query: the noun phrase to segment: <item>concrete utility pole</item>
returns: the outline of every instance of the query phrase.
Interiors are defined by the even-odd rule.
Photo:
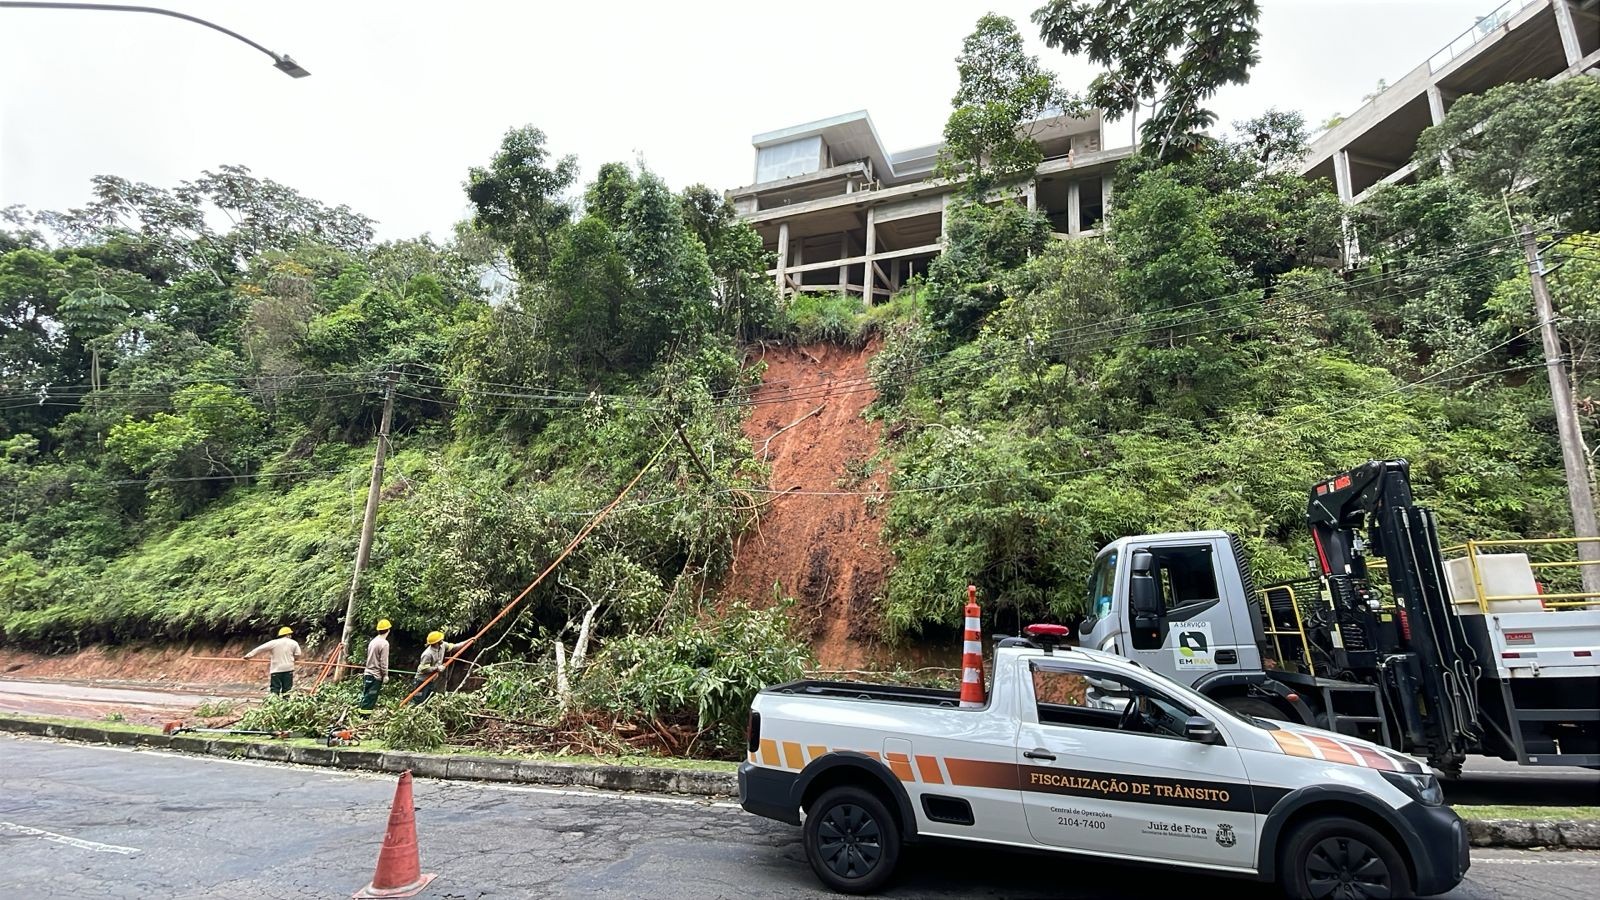
[[[1555,326],[1555,315],[1537,242],[1531,226],[1524,224],[1521,230],[1522,242],[1530,275],[1531,288],[1539,324],[1561,446],[1575,537],[1594,539],[1600,535],[1576,408],[1563,360],[1560,338]],[[1578,545],[1578,560],[1598,563],[1581,567],[1583,591],[1600,593],[1600,544],[1592,540]]]
[[[349,595],[340,646],[343,652],[348,652],[354,631],[357,603],[363,573],[369,559],[380,496],[393,412],[395,376],[392,372],[385,376],[384,402],[362,527]]]

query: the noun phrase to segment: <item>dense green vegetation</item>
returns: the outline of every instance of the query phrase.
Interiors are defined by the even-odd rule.
[[[1255,3],[1050,3],[1035,16],[1050,43],[1111,66],[1088,96],[1109,109],[1167,97],[1146,130],[1149,150],[1122,166],[1102,238],[1065,242],[1014,198],[1038,151],[1017,133],[1031,117],[1072,102],[1029,56],[1011,20],[986,15],[964,46],[943,174],[973,173],[950,212],[947,251],[892,301],[869,310],[832,293],[776,301],[760,239],[717,192],[698,185],[675,193],[646,168],[609,163],[581,186],[576,160],[551,158],[538,128],[516,128],[466,182],[475,215],[448,240],[374,241],[371,221],[230,166],[169,189],[99,177],[90,203],[66,212],[7,210],[0,248],[0,520],[0,640],[44,649],[160,637],[259,635],[286,623],[314,639],[339,634],[383,397],[392,391],[395,421],[372,561],[360,594],[361,626],[387,616],[403,650],[437,627],[456,639],[485,624],[642,470],[635,490],[483,645],[480,691],[374,721],[395,745],[429,746],[458,737],[481,719],[566,728],[588,747],[726,750],[753,688],[798,675],[807,655],[788,633],[786,610],[712,602],[766,474],[738,429],[761,366],[744,367],[743,349],[758,339],[869,345],[893,474],[885,530],[895,561],[881,614],[889,636],[940,633],[955,626],[961,585],[977,582],[1000,621],[1074,614],[1095,548],[1122,534],[1210,527],[1239,532],[1267,579],[1302,573],[1305,492],[1314,480],[1372,457],[1410,457],[1419,494],[1440,511],[1448,537],[1536,536],[1570,531],[1543,365],[1510,214],[1541,227],[1578,396],[1600,391],[1600,252],[1595,121],[1600,89],[1591,79],[1509,86],[1459,103],[1421,142],[1418,182],[1385,189],[1353,211],[1291,172],[1306,139],[1298,115],[1274,111],[1214,139],[1199,100],[1246,76],[1255,51]],[[348,687],[264,707],[252,721],[309,728],[349,712]],[[1583,407],[1590,435],[1600,421],[1592,398]]]
[[[893,328],[872,367],[896,444],[887,531],[896,557],[883,616],[890,634],[944,633],[954,625],[953,587],[973,579],[998,610],[1001,623],[1080,612],[1092,549],[1124,534],[1223,527],[1244,536],[1263,578],[1293,578],[1305,573],[1305,498],[1313,481],[1373,457],[1407,456],[1420,498],[1439,510],[1447,538],[1555,535],[1572,532],[1554,423],[1523,261],[1500,188],[1532,178],[1540,188],[1516,201],[1543,226],[1577,397],[1594,397],[1600,256],[1595,235],[1569,232],[1590,223],[1595,195],[1583,186],[1600,159],[1590,142],[1568,140],[1593,122],[1600,85],[1578,79],[1503,87],[1481,103],[1463,104],[1424,138],[1420,154],[1459,154],[1467,163],[1385,191],[1357,209],[1350,226],[1364,256],[1341,273],[1342,211],[1332,196],[1278,164],[1304,147],[1299,116],[1271,113],[1168,163],[1136,158],[1120,171],[1105,241],[1052,241],[1040,220],[1015,203],[960,206],[949,227],[950,248],[929,271],[920,314]],[[1600,419],[1589,401],[1584,425],[1592,435]]]
[[[608,685],[614,707],[702,730],[732,719],[753,686],[797,674],[805,653],[787,637],[779,611],[739,613],[740,627],[767,640],[766,653],[710,654],[701,639],[727,633],[696,623],[721,616],[706,598],[727,566],[748,505],[735,492],[763,478],[739,429],[744,391],[760,369],[741,369],[738,341],[780,321],[758,240],[718,194],[699,186],[674,194],[649,170],[604,165],[579,210],[571,201],[577,164],[548,158],[540,131],[512,130],[489,165],[468,174],[475,215],[447,245],[421,240],[374,243],[367,220],[233,168],[170,189],[99,178],[91,204],[63,214],[13,211],[0,256],[0,314],[5,318],[0,419],[0,479],[11,513],[0,524],[0,638],[46,649],[159,636],[264,634],[285,623],[315,641],[340,629],[383,394],[394,391],[393,439],[371,568],[363,581],[361,634],[380,616],[393,620],[403,643],[438,627],[458,639],[483,624],[520,592],[621,488],[648,466],[633,492],[482,647],[548,661],[571,650],[568,687]],[[649,668],[648,686],[620,675]]]

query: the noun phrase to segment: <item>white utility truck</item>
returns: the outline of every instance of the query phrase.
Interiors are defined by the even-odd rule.
[[[956,691],[805,680],[763,690],[751,707],[747,760],[739,770],[741,805],[749,812],[803,827],[806,854],[815,873],[831,889],[854,893],[874,892],[890,878],[904,842],[946,839],[1088,855],[1274,881],[1290,897],[1398,897],[1445,892],[1460,882],[1470,863],[1466,829],[1446,805],[1435,776],[1401,754],[1355,737],[1244,716],[1135,662],[1114,655],[1057,646],[1065,627],[1036,625],[996,646],[992,689],[981,709],[961,709]]]
[[[1242,543],[1221,530],[1122,537],[1100,550],[1089,584],[1089,617],[1080,628],[1079,643],[1136,660],[1243,714],[1313,725],[1422,757],[1446,775],[1457,776],[1467,755],[1486,754],[1529,765],[1600,766],[1600,596],[1577,590],[1579,569],[1596,564],[1583,558],[1583,539],[1468,541],[1452,559],[1441,549],[1432,512],[1413,503],[1407,462],[1385,459],[1320,482],[1310,490],[1307,517],[1314,544],[1313,579],[1255,590]],[[1557,558],[1578,548],[1577,559]]]

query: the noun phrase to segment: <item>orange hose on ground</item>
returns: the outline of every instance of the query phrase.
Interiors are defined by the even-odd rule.
[[[468,649],[525,599],[622,501],[653,466],[675,438],[675,434],[667,439],[645,465],[611,502],[586,523],[572,540],[550,564],[535,579],[480,630],[461,644],[455,653],[410,692],[401,702],[402,706],[409,703],[416,695],[450,665],[459,660]]]

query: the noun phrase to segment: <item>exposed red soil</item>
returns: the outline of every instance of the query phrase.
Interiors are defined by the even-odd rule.
[[[757,522],[741,538],[721,596],[768,606],[773,599],[775,582],[782,596],[795,598],[797,623],[812,643],[820,667],[843,669],[879,664],[888,656],[879,641],[879,609],[891,560],[881,538],[883,507],[869,503],[870,494],[821,496],[792,493],[766,497]],[[863,478],[864,469],[880,446],[880,425],[862,416],[876,396],[867,378],[867,361],[877,348],[875,343],[859,351],[828,345],[768,349],[762,357],[768,366],[743,428],[757,456],[771,466],[770,488],[781,491],[878,491],[888,487],[889,471],[882,462]]]
[[[133,644],[113,647],[93,646],[75,653],[48,655],[32,653],[13,647],[6,650],[7,659],[0,675],[18,679],[75,680],[114,683],[158,684],[177,687],[260,686],[266,683],[266,663],[262,657],[248,661],[234,661],[256,644],[247,642],[192,641],[180,644]],[[227,657],[226,661],[197,660],[190,657]]]

